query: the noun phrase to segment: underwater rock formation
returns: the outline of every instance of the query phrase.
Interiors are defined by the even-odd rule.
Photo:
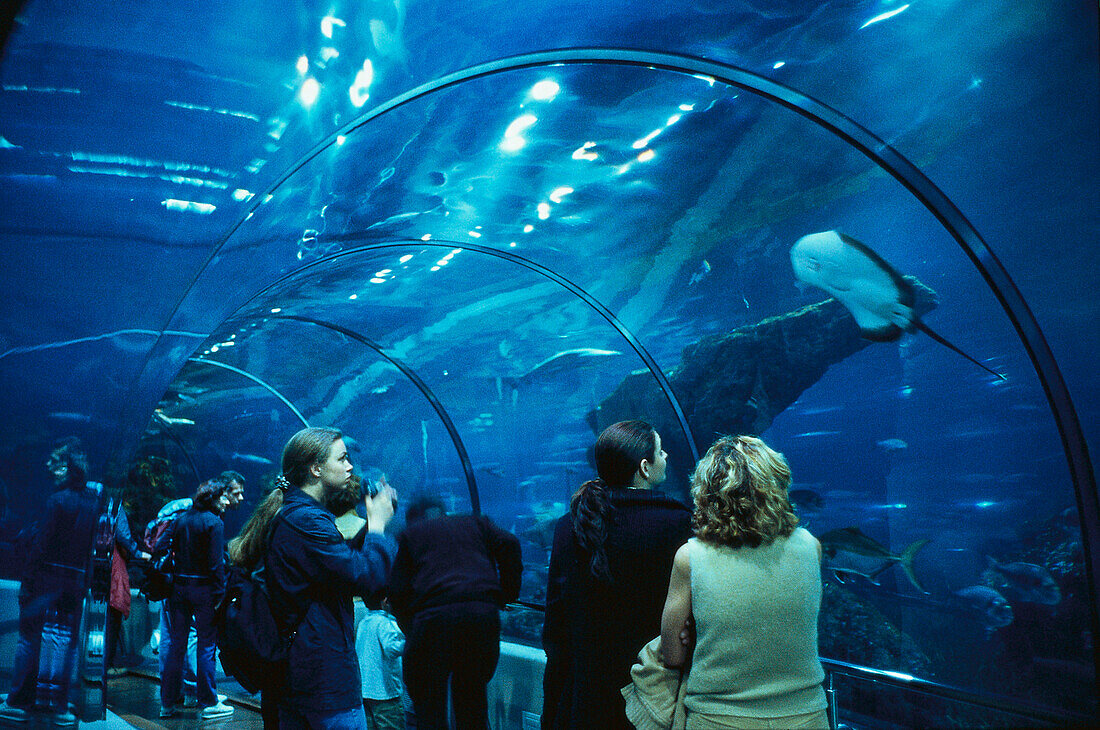
[[[828,368],[874,343],[861,337],[853,316],[838,301],[831,299],[721,334],[706,337],[683,349],[681,361],[667,376],[702,454],[718,434],[759,434],[766,430],[775,417],[822,377]],[[655,379],[648,372],[628,376],[598,407],[590,420],[596,432],[617,421],[646,415],[661,434],[679,433],[680,427]],[[936,308],[936,293],[913,277],[906,277],[917,289],[914,310],[919,317]],[[691,460],[687,454],[675,454],[674,464],[688,464]],[[668,436],[666,450],[672,454],[676,442]]]

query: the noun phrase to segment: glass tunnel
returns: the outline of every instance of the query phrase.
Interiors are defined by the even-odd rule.
[[[571,3],[443,3],[432,0],[171,4],[35,1],[9,12],[0,73],[0,198],[4,297],[0,314],[0,578],[4,578],[0,681],[10,678],[21,558],[53,486],[44,465],[56,440],[77,435],[88,449],[91,477],[122,498],[139,533],[160,507],[228,468],[248,480],[245,506],[225,516],[227,536],[236,533],[277,475],[282,444],[303,425],[340,427],[360,475],[386,476],[402,496],[437,494],[455,511],[481,512],[521,539],[525,570],[520,604],[505,611],[503,641],[532,663],[502,661],[495,681],[514,684],[500,727],[520,727],[540,712],[538,661],[550,541],[575,489],[594,474],[591,445],[605,425],[635,417],[654,423],[670,456],[666,492],[686,502],[693,463],[719,434],[757,434],[789,459],[799,520],[816,536],[856,534],[887,568],[868,577],[867,554],[826,556],[819,644],[836,719],[852,728],[1095,724],[1100,544],[1097,488],[1087,443],[1096,441],[1100,196],[1100,61],[1096,3],[911,1]],[[869,260],[899,273],[923,326],[885,343],[863,336],[853,306],[795,275],[791,247],[805,235],[836,230],[862,243]],[[993,591],[1011,606],[1010,619],[977,598]]]

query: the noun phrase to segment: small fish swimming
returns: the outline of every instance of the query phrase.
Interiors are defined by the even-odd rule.
[[[155,409],[153,416],[162,423],[169,426],[184,425],[195,425],[195,420],[179,417],[170,417],[161,412],[160,409]]]
[[[575,370],[590,361],[621,355],[621,352],[591,348],[580,348],[558,352],[534,366],[531,370],[516,378],[505,378],[506,382],[513,388],[517,388],[522,384],[528,383],[536,379],[552,377],[562,373]]]
[[[923,323],[914,311],[915,291],[911,283],[869,247],[854,238],[833,230],[803,236],[792,247],[790,254],[796,279],[822,289],[845,306],[854,318],[864,338],[874,341],[887,342],[897,340],[903,332],[921,331],[1001,380],[1006,378],[967,354]]]
[[[54,420],[69,422],[82,422],[86,423],[91,421],[91,416],[87,414],[74,412],[50,412],[47,417]]]
[[[1006,627],[1014,621],[1013,611],[1008,601],[997,591],[987,586],[981,585],[967,587],[955,592],[955,596],[964,606],[973,610],[981,617],[984,624],[988,630]]]
[[[901,439],[895,438],[891,438],[878,441],[876,445],[887,451],[893,451],[908,449],[908,443]]]
[[[895,564],[900,565],[908,579],[916,589],[922,593],[926,593],[913,571],[912,563],[915,556],[931,539],[922,539],[915,541],[905,548],[901,554],[896,555],[880,543],[863,533],[856,527],[832,529],[819,537],[824,555],[829,558],[834,558],[841,552],[882,560],[882,564],[867,572],[858,571],[873,581],[877,575]]]
[[[821,510],[824,506],[824,501],[820,494],[810,489],[792,489],[788,494],[790,501],[803,510]]]
[[[235,452],[233,452],[230,458],[233,460],[264,465],[272,465],[273,461],[265,457],[257,455]]]
[[[1046,569],[1038,565],[1025,562],[1014,562],[1002,564],[988,556],[988,569],[984,575],[1011,599],[1023,602],[1047,605],[1057,605],[1061,600],[1060,588]]]

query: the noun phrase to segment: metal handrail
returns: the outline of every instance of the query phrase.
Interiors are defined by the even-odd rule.
[[[990,694],[978,694],[961,688],[911,676],[904,673],[875,669],[837,660],[821,658],[821,662],[826,672],[826,684],[832,691],[832,675],[839,675],[980,707],[1018,716],[1031,720],[1058,725],[1095,725],[1097,717],[1075,712],[1036,705],[1002,695]],[[831,702],[830,709],[834,728],[838,727],[836,715],[836,704]]]
[[[867,667],[829,658],[819,657],[826,674],[825,687],[829,702],[831,728],[839,728],[833,676],[839,675],[907,691],[913,692],[1018,716],[1031,721],[1055,725],[1100,726],[1100,718],[1072,711],[1033,704],[1002,695],[992,694],[980,694],[958,687],[920,678],[904,673]],[[507,605],[506,609],[523,608],[545,613],[545,605],[523,601],[516,601]]]

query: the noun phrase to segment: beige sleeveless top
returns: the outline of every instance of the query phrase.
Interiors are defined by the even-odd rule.
[[[697,637],[687,684],[685,705],[689,711],[706,714],[757,717],[781,717],[814,712],[827,707],[821,684],[825,676],[818,656],[817,624],[822,592],[819,554],[815,537],[800,527],[791,536],[757,548],[728,548],[690,539],[691,595]]]

